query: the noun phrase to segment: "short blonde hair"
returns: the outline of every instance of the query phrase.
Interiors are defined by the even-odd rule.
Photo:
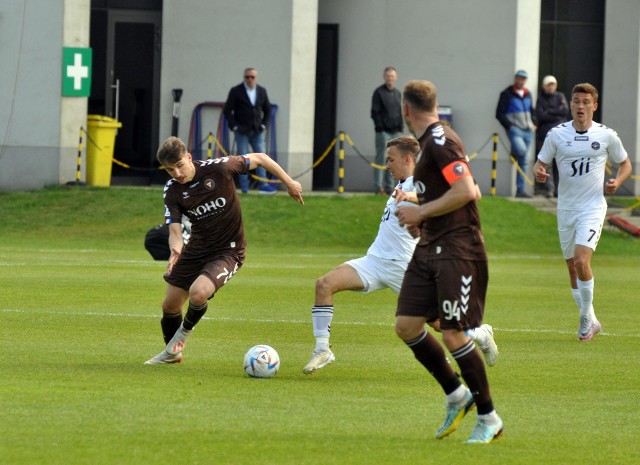
[[[436,87],[432,82],[424,80],[411,80],[404,86],[403,98],[406,103],[416,110],[422,112],[432,112],[436,111],[437,105],[437,91]]]
[[[415,160],[420,150],[420,146],[418,140],[414,136],[408,135],[404,135],[396,138],[390,139],[386,144],[386,148],[395,147],[399,150],[402,155],[410,155]]]

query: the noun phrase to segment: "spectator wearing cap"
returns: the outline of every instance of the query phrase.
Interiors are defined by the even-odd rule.
[[[501,92],[496,110],[496,117],[507,132],[511,147],[511,154],[515,159],[520,169],[516,174],[516,197],[525,198],[531,197],[525,190],[525,178],[522,173],[526,173],[527,165],[527,156],[534,139],[534,133],[536,129],[534,109],[531,94],[525,86],[528,76],[526,70],[518,70],[514,77],[514,83]]]
[[[554,127],[567,121],[569,113],[569,107],[565,95],[561,92],[557,91],[557,81],[555,77],[551,75],[546,75],[542,81],[542,90],[537,99],[535,110],[536,119],[538,124],[536,132],[536,154],[540,151],[547,133]],[[552,167],[552,174],[544,185],[536,182],[534,192],[537,195],[543,195],[546,197],[557,196],[558,176],[558,169],[554,159]]]

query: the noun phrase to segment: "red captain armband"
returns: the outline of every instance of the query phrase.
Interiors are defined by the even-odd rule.
[[[470,171],[466,163],[462,160],[457,160],[452,162],[444,168],[443,167],[442,173],[449,185],[450,185],[457,180],[467,176],[471,175]]]

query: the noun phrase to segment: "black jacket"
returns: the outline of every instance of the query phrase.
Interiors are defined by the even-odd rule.
[[[384,84],[375,89],[372,97],[371,116],[374,122],[376,132],[399,132],[403,131],[402,98],[400,91],[396,88],[389,90]]]
[[[569,109],[566,98],[562,92],[555,92],[549,95],[542,90],[537,99],[535,112],[538,123],[536,138],[540,141],[544,140],[549,130],[561,123],[566,122],[569,114]]]
[[[224,108],[224,114],[228,121],[229,128],[233,130],[237,129],[240,133],[246,134],[252,131],[256,132],[260,132],[268,125],[272,107],[265,88],[256,84],[256,103],[254,107],[250,101],[243,83],[242,83],[230,89]]]

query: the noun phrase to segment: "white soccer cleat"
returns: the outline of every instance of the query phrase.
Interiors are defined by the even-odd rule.
[[[468,444],[487,444],[502,435],[504,429],[502,420],[498,417],[496,422],[488,423],[485,420],[479,419],[476,424],[469,438],[464,442]]]
[[[174,364],[182,362],[183,357],[182,353],[173,354],[169,354],[165,349],[163,351],[151,359],[147,360],[144,365],[169,364]]]
[[[475,331],[482,332],[482,341],[478,341],[478,345],[484,356],[486,361],[487,365],[491,367],[495,366],[497,359],[499,355],[499,351],[494,339],[492,326],[488,324],[483,324]]]
[[[181,325],[169,342],[166,347],[166,352],[172,355],[179,354],[184,348],[187,340],[192,330],[186,330]]]
[[[330,349],[321,350],[319,349],[315,349],[310,360],[307,364],[303,369],[304,374],[311,374],[333,362],[336,358]]]
[[[592,340],[595,335],[601,332],[601,326],[597,319],[594,323],[589,317],[581,317],[580,324],[578,331],[578,339],[581,341],[588,341]]]

